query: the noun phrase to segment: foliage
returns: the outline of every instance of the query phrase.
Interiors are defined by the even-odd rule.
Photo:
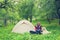
[[[31,21],[31,23],[34,19],[35,21],[38,20],[48,20],[48,22],[49,22],[54,19],[54,20],[57,19],[58,19],[58,15],[56,9],[56,5],[55,0],[29,0],[31,1],[27,0],[1,0],[0,2],[1,6],[0,4],[0,11],[1,9],[0,14],[0,18],[5,21],[4,24],[8,23],[6,22],[8,21],[12,21],[11,23],[15,22],[14,21],[18,21],[22,19],[26,19]]]
[[[6,27],[0,27],[0,40],[59,40],[60,38],[60,30],[59,32],[60,28],[57,24],[56,26],[53,22],[53,26],[52,24],[47,24],[47,26],[44,22],[45,25],[44,26],[46,25],[47,30],[51,32],[51,34],[42,35],[41,33],[41,35],[37,34],[39,35],[26,33],[22,34],[13,33],[11,32],[12,30],[14,25],[12,25],[12,24]],[[42,20],[42,22],[43,22],[43,21]],[[43,25],[43,24],[42,23],[42,25]]]

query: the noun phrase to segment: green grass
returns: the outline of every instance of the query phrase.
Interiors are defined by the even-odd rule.
[[[42,35],[37,34],[39,35],[26,33],[22,34],[13,33],[11,32],[14,26],[15,25],[10,25],[6,27],[0,27],[0,40],[60,40],[60,29],[59,25],[53,24],[46,24],[46,25],[47,30],[51,32],[52,33],[44,35],[40,34]],[[44,26],[45,24],[41,24]],[[35,24],[36,24],[36,23],[35,22]]]

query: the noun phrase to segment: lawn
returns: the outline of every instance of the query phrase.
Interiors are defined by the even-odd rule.
[[[48,31],[52,32],[49,34],[41,35],[43,34],[38,35],[40,34],[36,35],[38,34],[31,34],[27,33],[21,34],[13,33],[11,32],[14,26],[15,25],[10,25],[6,27],[0,27],[0,40],[60,40],[60,29],[59,25],[55,24],[46,24],[46,26],[44,22],[42,25],[44,26],[45,25]]]

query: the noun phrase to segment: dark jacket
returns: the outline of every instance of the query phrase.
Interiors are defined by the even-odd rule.
[[[41,32],[42,29],[40,25],[36,25],[38,26],[35,26],[35,31],[40,30]]]

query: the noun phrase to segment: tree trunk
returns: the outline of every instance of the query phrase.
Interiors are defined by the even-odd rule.
[[[30,17],[30,22],[32,22],[32,14]]]
[[[59,20],[59,26],[60,24],[60,18]]]
[[[51,22],[49,18],[47,16],[47,21],[48,21],[50,25],[51,23]]]
[[[60,14],[58,12],[57,15],[58,13],[59,24],[60,26]]]
[[[4,26],[7,26],[7,20],[8,19],[4,18]]]

